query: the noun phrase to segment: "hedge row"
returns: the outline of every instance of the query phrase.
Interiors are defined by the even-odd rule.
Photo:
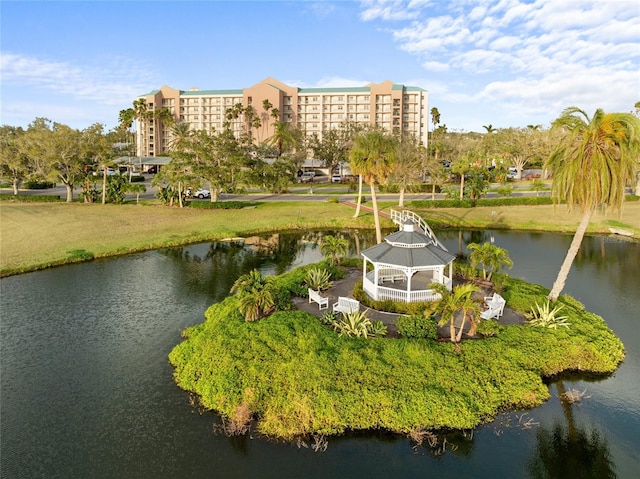
[[[189,201],[188,205],[193,208],[208,209],[240,209],[248,207],[255,207],[261,203],[255,202],[229,201],[218,202],[204,201]]]
[[[66,201],[61,199],[59,195],[22,195],[4,194],[0,194],[0,201],[25,202],[55,202]]]

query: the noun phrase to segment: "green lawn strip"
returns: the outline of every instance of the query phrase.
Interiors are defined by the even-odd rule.
[[[4,276],[56,265],[119,254],[255,234],[293,229],[373,228],[373,215],[363,211],[359,218],[353,218],[354,209],[331,202],[302,202],[288,202],[250,203],[248,208],[225,210],[221,209],[171,208],[155,204],[144,205],[87,205],[80,203],[0,203],[1,246],[0,253],[0,275]],[[541,231],[574,232],[579,220],[578,212],[568,213],[565,206],[554,207],[550,205],[530,206],[481,207],[471,208],[413,209],[434,227],[487,228]],[[609,234],[609,228],[613,225],[635,233],[636,238],[640,238],[640,202],[626,202],[621,217],[596,213],[589,227],[589,233]],[[397,204],[381,201],[381,207],[385,212],[392,208],[400,209]],[[391,220],[383,218],[383,226],[392,227]]]
[[[371,214],[365,212],[360,219],[353,219],[353,210],[333,203],[317,202],[284,202],[280,203],[263,203],[248,208],[229,210],[214,209],[170,208],[161,206],[65,204],[3,203],[0,207],[0,222],[2,230],[0,254],[1,274],[6,275],[85,259],[186,244],[283,230],[354,227],[371,228],[373,221]]]
[[[550,397],[542,378],[568,371],[584,371],[604,374],[613,372],[625,356],[623,346],[599,316],[587,312],[572,298],[566,299],[564,313],[570,317],[571,328],[558,330],[505,325],[494,338],[464,341],[457,355],[452,344],[422,340],[390,339],[362,339],[341,337],[320,323],[314,316],[298,311],[281,311],[255,323],[246,323],[238,312],[236,297],[229,297],[208,309],[205,322],[185,331],[185,340],[174,348],[169,357],[175,368],[175,379],[179,386],[198,395],[203,406],[232,419],[240,408],[248,408],[258,420],[258,430],[265,435],[286,439],[313,434],[339,434],[351,430],[382,429],[402,433],[426,429],[468,429],[490,420],[500,411],[536,407]],[[531,289],[525,282],[509,279],[506,297],[525,299]],[[541,287],[534,287],[532,301]]]

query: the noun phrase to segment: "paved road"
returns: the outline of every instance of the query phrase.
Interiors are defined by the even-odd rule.
[[[357,196],[357,192],[349,191],[349,186],[344,184],[329,185],[325,184],[321,186],[312,184],[301,184],[293,185],[288,194],[273,194],[262,192],[250,192],[242,195],[230,194],[223,194],[220,201],[262,201],[266,202],[275,201],[317,201],[324,202],[331,198],[338,198],[338,201],[353,201]],[[19,189],[19,195],[57,195],[64,199],[66,195],[66,188],[62,185],[58,185],[54,188],[42,190],[33,190]],[[140,200],[156,199],[157,188],[151,185],[152,176],[146,176],[144,184],[147,191],[140,195]],[[536,196],[535,192],[526,190],[528,184],[521,185],[513,183],[514,192],[512,196]],[[405,196],[405,201],[416,200],[431,200],[431,193],[412,194],[408,192]],[[380,201],[398,201],[399,194],[377,194]],[[13,192],[11,188],[1,188],[0,193],[9,194]],[[370,199],[369,187],[365,187],[363,193],[367,199]],[[74,191],[74,198],[78,198],[81,189],[77,187]],[[494,198],[500,196],[495,193],[488,193],[487,198]],[[436,194],[435,199],[444,199],[444,194]],[[136,196],[128,193],[127,198],[134,201]],[[548,195],[548,192],[540,192],[539,196]],[[209,201],[209,200],[196,200],[194,201]],[[500,185],[495,184],[494,188]]]

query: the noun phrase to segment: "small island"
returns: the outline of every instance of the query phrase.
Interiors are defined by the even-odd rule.
[[[433,284],[439,300],[408,303],[372,299],[364,292],[362,282],[348,279],[370,269],[360,258],[341,259],[345,244],[330,236],[322,246],[327,260],[298,268],[277,277],[263,277],[257,270],[240,278],[232,290],[235,294],[206,310],[204,323],[184,330],[184,339],[169,355],[177,385],[195,394],[203,408],[221,414],[228,434],[242,434],[252,428],[264,436],[286,440],[342,434],[349,431],[380,429],[413,437],[439,431],[470,429],[492,420],[499,412],[535,408],[551,397],[544,381],[562,374],[577,373],[605,376],[615,371],[625,356],[623,345],[600,316],[585,310],[582,304],[568,295],[561,295],[550,310],[548,298],[549,290],[499,273],[476,268],[477,264],[455,263],[449,290]],[[480,319],[487,306],[481,299],[491,290],[504,299],[508,313],[489,319]],[[360,306],[357,312],[333,312],[337,283]],[[449,310],[441,305],[456,296],[460,302]],[[317,297],[329,298],[319,305]],[[309,299],[311,290],[318,293]]]

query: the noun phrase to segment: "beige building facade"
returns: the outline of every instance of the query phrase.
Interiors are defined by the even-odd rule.
[[[186,122],[192,130],[203,130],[211,133],[223,131],[225,122],[229,122],[235,135],[250,134],[254,143],[266,142],[274,133],[274,123],[278,121],[300,129],[308,136],[316,135],[321,138],[324,131],[342,127],[346,122],[380,127],[390,132],[414,134],[426,147],[428,128],[428,92],[422,88],[402,85],[387,81],[377,84],[372,83],[362,87],[326,88],[300,88],[287,85],[273,78],[268,78],[251,87],[235,90],[202,90],[194,88],[187,91],[177,90],[166,86],[139,97],[145,100],[150,119],[141,121],[137,129],[137,156],[164,156],[169,151],[171,143],[171,132],[159,118],[152,115],[166,108],[176,122]]]

